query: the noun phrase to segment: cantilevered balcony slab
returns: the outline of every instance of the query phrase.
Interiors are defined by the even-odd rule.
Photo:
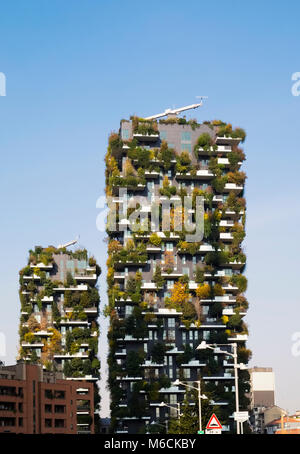
[[[248,335],[246,334],[236,334],[238,335],[233,335],[229,338],[227,339],[230,341],[239,341],[244,342],[248,340]]]
[[[220,146],[221,145],[232,145],[237,144],[242,141],[242,138],[237,138],[221,136],[218,136],[216,139],[216,144]]]
[[[159,133],[153,134],[138,133],[134,133],[133,136],[133,138],[139,141],[146,142],[156,142],[159,138]]]
[[[233,236],[232,233],[228,232],[220,232],[220,239],[224,241],[229,241],[233,240]]]
[[[40,262],[36,264],[37,265],[31,263],[30,266],[30,268],[38,268],[44,270],[51,270],[53,267],[53,263],[52,263],[45,265],[44,263]]]
[[[226,183],[224,188],[224,192],[229,192],[233,191],[236,192],[240,192],[244,189],[243,186],[238,185],[234,183]]]
[[[190,173],[192,172],[181,173],[177,172],[175,176],[176,176],[176,179],[187,180],[203,180],[210,179],[214,177],[214,174],[208,169],[200,169],[202,170],[197,170],[195,174]]]

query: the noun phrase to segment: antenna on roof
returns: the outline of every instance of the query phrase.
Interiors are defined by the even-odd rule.
[[[75,244],[78,242],[80,236],[78,235],[76,239],[74,240],[61,245],[58,245],[57,248],[59,249],[66,248]]]
[[[202,100],[208,98],[205,96],[197,96],[197,98],[201,98],[201,99],[200,103],[196,104],[194,104],[182,107],[181,108],[167,109],[162,113],[151,116],[144,118],[147,120],[152,120],[160,118],[168,115],[177,115],[182,112],[188,110],[195,109],[202,106],[203,104]]]

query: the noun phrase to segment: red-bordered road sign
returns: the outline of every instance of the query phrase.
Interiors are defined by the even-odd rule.
[[[212,414],[212,415],[206,427],[207,430],[217,429],[221,429],[222,431],[222,426],[219,421],[215,414]]]

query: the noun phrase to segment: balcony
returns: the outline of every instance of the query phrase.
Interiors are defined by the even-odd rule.
[[[139,141],[148,142],[156,142],[159,138],[159,133],[154,134],[138,133],[134,133],[133,136],[133,138]]]
[[[161,251],[161,246],[148,245],[146,248],[147,252],[154,253],[160,253]]]
[[[170,279],[176,279],[181,277],[184,275],[180,272],[171,272],[173,273],[162,272],[161,275],[162,277]]]
[[[232,227],[234,225],[234,221],[230,220],[221,220],[219,224],[221,228],[222,227]]]
[[[248,335],[246,334],[235,334],[237,335],[232,335],[234,336],[227,339],[230,341],[239,341],[244,342],[248,340]]]
[[[224,136],[220,137],[220,136],[216,138],[216,144],[220,146],[221,145],[224,146],[228,146],[230,145],[237,144],[243,139],[241,138],[226,137]],[[219,148],[221,147],[218,147],[218,152],[219,150]],[[231,146],[230,147],[230,152],[231,150]]]
[[[125,280],[125,273],[123,272],[117,272],[119,273],[114,273],[114,279],[117,280]]]
[[[160,172],[152,171],[145,171],[145,175],[144,173],[145,178],[158,178],[160,174],[158,173]]]
[[[214,176],[209,169],[199,169],[201,170],[197,170],[195,174],[191,174],[191,172],[183,173],[176,173],[176,179],[189,179],[187,180],[210,179],[214,177]]]
[[[148,282],[144,282],[141,287],[142,290],[157,290],[157,286],[156,283]]]
[[[74,279],[78,282],[89,282],[96,283],[97,279],[97,275],[95,274],[88,274],[83,273],[81,274],[76,274],[74,277]]]
[[[51,270],[53,267],[53,263],[51,263],[47,265],[43,264],[45,263],[40,262],[35,265],[34,264],[30,264],[30,268],[38,268],[44,270]]]
[[[229,166],[230,164],[229,159],[227,158],[217,158],[218,160],[218,164],[226,166]],[[241,167],[242,163],[243,162],[238,162],[238,166],[239,164]]]
[[[24,281],[36,280],[40,280],[40,276],[39,276],[35,274],[31,275],[24,275],[23,278]]]
[[[215,380],[213,381],[224,380],[233,379],[234,381],[234,376],[230,373],[224,373],[223,375],[207,376],[203,376],[202,379],[205,380]]]
[[[225,285],[222,286],[222,287],[224,291],[228,291],[233,293],[237,293],[239,292],[239,288],[237,286],[233,286],[229,284]]]
[[[232,149],[230,145],[218,145],[217,149],[215,149],[212,147],[211,146],[208,150],[201,147],[197,147],[197,151],[199,155],[208,156],[214,155],[218,155],[222,153],[228,153],[232,151]]]
[[[33,333],[36,336],[45,337],[49,337],[53,336],[53,332],[49,332],[45,330],[40,330]]]
[[[233,237],[232,233],[228,232],[221,232],[220,235],[220,239],[224,241],[229,241],[233,240]]]
[[[84,353],[78,352],[79,353],[69,354],[71,353],[59,354],[54,354],[54,358],[57,359],[66,359],[81,358],[88,359],[89,357],[89,356],[88,352]]]
[[[67,290],[72,291],[84,291],[88,290],[88,286],[84,284],[78,284],[77,286],[65,287],[57,287],[53,290],[61,293]]]
[[[233,183],[226,183],[224,188],[224,192],[231,192],[229,191],[241,192],[243,190],[243,186],[238,186],[237,184]]]
[[[22,347],[27,348],[42,348],[44,347],[44,343],[40,342],[32,343],[27,342],[23,342],[21,343]]]

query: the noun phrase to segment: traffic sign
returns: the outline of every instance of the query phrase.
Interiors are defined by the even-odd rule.
[[[206,427],[207,430],[212,430],[217,429],[222,430],[222,426],[219,421],[215,414],[212,414],[212,415]]]
[[[242,423],[248,420],[249,416],[249,415],[248,411],[242,411],[238,412],[234,412],[234,420]]]
[[[205,433],[208,434],[221,434],[221,429],[214,429],[208,430],[206,429]]]

